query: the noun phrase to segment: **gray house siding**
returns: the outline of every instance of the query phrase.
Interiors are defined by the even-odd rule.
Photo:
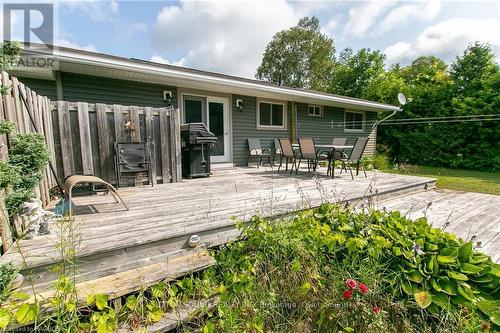
[[[56,91],[56,81],[28,78],[20,78],[18,79],[28,87],[33,90],[38,94],[46,97],[53,101],[57,100]]]
[[[171,103],[177,108],[177,91],[176,87],[107,78],[69,73],[61,72],[61,82],[63,93],[63,98],[65,101],[114,104],[159,107],[164,107],[168,105],[163,99],[163,91],[168,90],[172,92],[173,97]],[[56,81],[45,80],[26,78],[20,78],[20,81],[41,95],[46,96],[52,100],[57,100],[56,89]]]
[[[233,163],[238,166],[247,165],[248,159],[248,144],[247,139],[254,137],[260,138],[261,144],[263,148],[272,148],[274,145],[274,138],[284,137],[288,138],[290,135],[289,127],[291,122],[291,116],[290,103],[287,103],[287,129],[283,130],[267,130],[257,129],[257,98],[255,97],[238,95],[232,95],[233,115]],[[236,106],[236,99],[243,99],[243,109],[240,111]]]
[[[159,107],[168,106],[163,99],[163,90],[171,90],[173,97],[172,104],[177,107],[177,96],[176,87],[122,80],[68,73],[61,73],[61,79],[62,83],[64,100],[69,101],[85,101],[91,103],[99,103]]]
[[[323,107],[323,117],[308,116],[308,105],[301,103],[297,105],[297,137],[311,137],[315,139],[316,143],[323,144],[330,144],[334,137],[344,137],[348,138],[348,144],[353,144],[358,136],[369,136],[370,138],[366,150],[365,155],[373,155],[375,147],[375,131],[370,134],[371,125],[378,115],[374,112],[366,112],[365,117],[366,122],[364,132],[344,132],[344,109],[326,106]]]

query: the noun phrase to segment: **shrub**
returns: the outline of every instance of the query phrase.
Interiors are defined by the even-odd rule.
[[[10,216],[14,215],[22,203],[30,199],[33,195],[33,189],[40,181],[42,177],[42,171],[49,159],[49,155],[43,135],[36,133],[29,133],[27,134],[18,134],[13,137],[9,153],[9,163],[0,162],[0,187],[6,190],[6,195],[5,204]]]
[[[376,153],[372,156],[374,157],[364,158],[363,161],[363,167],[367,170],[371,170],[375,169],[380,170],[387,170],[391,168],[391,163],[389,162],[389,158],[387,155],[380,153]]]
[[[10,291],[10,285],[18,273],[18,269],[11,263],[0,263],[0,302],[2,302],[8,295]]]

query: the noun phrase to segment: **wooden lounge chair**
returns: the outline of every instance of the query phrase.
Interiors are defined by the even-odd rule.
[[[367,143],[369,139],[368,137],[358,137],[351,152],[348,157],[344,157],[340,159],[342,166],[340,173],[342,173],[342,168],[347,172],[347,168],[348,166],[353,181],[354,179],[351,167],[351,163],[356,163],[356,175],[360,174],[359,173],[359,169],[362,168],[366,178],[367,176],[366,172],[361,162],[362,156],[366,147]]]
[[[64,187],[65,194],[68,196],[68,200],[70,204],[69,207],[69,213],[71,214],[72,193],[73,187],[79,183],[87,183],[100,184],[106,186],[109,191],[112,195],[117,203],[121,202],[127,211],[129,209],[114,187],[110,184],[100,178],[95,176],[85,175],[74,175],[69,177],[65,180]]]

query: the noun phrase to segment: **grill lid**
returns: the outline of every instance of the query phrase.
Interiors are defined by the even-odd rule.
[[[190,143],[213,143],[218,139],[215,135],[209,131],[204,123],[188,123],[180,126],[181,133],[185,133],[184,135],[188,134]]]

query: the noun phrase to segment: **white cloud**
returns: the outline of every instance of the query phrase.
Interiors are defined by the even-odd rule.
[[[57,3],[61,6],[61,8],[67,9],[89,17],[92,20],[96,22],[103,22],[112,20],[118,13],[119,9],[117,0],[79,0],[77,1],[61,1]]]
[[[483,20],[475,19],[462,19],[458,18],[448,20],[427,28],[420,34],[414,42],[398,42],[386,48],[384,52],[387,56],[387,60],[389,64],[400,62],[407,63],[419,56],[432,55],[438,56],[448,61],[453,60],[455,56],[462,54],[463,50],[472,42],[477,41],[490,43],[494,52],[495,52],[497,61],[500,62],[500,38],[498,38],[498,31],[500,31],[500,20],[496,19],[487,19]]]
[[[71,48],[84,50],[93,52],[97,52],[97,48],[92,44],[82,45],[70,41],[65,39],[56,39],[54,43],[54,45]]]
[[[388,31],[402,26],[408,24],[413,21],[428,21],[434,19],[439,13],[441,9],[441,4],[439,1],[429,0],[430,1],[414,2],[399,6],[391,10],[378,27],[377,34],[382,34]]]
[[[229,1],[213,2],[215,1],[193,2],[182,0],[180,4],[167,6],[158,14],[153,32],[153,48],[157,55],[156,60],[162,59],[168,63],[174,63],[196,68],[204,69],[249,77],[253,77],[258,66],[266,46],[276,32],[290,27],[296,24],[301,16],[299,10],[285,0],[273,1],[257,1],[249,2]]]
[[[166,64],[178,66],[185,66],[185,58],[183,58],[179,61],[170,62],[166,59],[159,55],[153,55],[150,59],[150,61],[155,62],[162,64]]]
[[[393,1],[375,1],[368,2],[361,2],[356,6],[349,9],[348,14],[349,19],[344,27],[343,34],[349,37],[363,37],[370,29],[376,25],[377,19],[396,3]]]
[[[329,19],[325,25],[323,25],[322,29],[321,29],[323,33],[328,34],[326,35],[334,36],[337,29],[339,25],[339,21],[338,18],[331,18],[333,19]]]

